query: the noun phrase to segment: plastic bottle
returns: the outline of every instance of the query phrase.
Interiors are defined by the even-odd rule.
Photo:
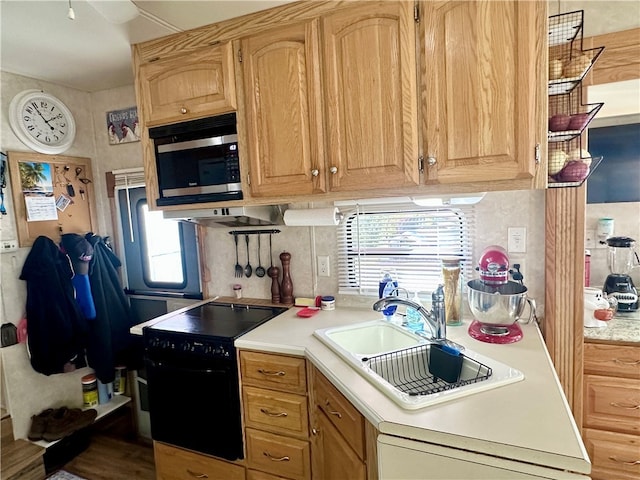
[[[391,296],[393,291],[398,287],[398,282],[394,280],[390,272],[387,271],[383,273],[383,277],[379,283],[379,298]],[[394,315],[398,306],[394,305],[388,307],[382,311],[383,315],[389,319]]]
[[[419,331],[423,330],[423,321],[422,317],[418,311],[412,307],[408,306],[406,312],[407,328],[413,331]],[[421,305],[420,301],[417,290],[411,300],[416,304]]]

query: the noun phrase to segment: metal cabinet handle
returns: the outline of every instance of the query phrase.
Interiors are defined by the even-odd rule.
[[[430,156],[426,158],[427,162],[427,163],[429,166],[433,166],[437,164],[437,160],[436,157]]]
[[[628,404],[621,404],[614,402],[610,402],[610,405],[614,407],[632,410],[635,410],[640,409],[640,404],[636,405]]]
[[[311,170],[311,175],[315,177],[317,177],[319,175],[319,171],[318,169],[315,169]]]
[[[336,174],[338,172],[338,168],[334,166],[331,166],[329,170],[331,174]]]
[[[181,107],[180,112],[181,114],[185,114],[189,112],[188,111],[187,108],[183,107]]]
[[[275,413],[271,412],[267,409],[263,408],[260,409],[261,413],[262,413],[268,416],[275,417],[286,417],[289,415],[285,412]]]
[[[195,478],[209,478],[209,476],[207,474],[203,473],[197,473],[189,469],[186,470],[188,474]]]
[[[612,362],[624,365],[632,365],[630,366],[640,365],[640,360],[634,360],[636,361],[630,360],[626,361],[626,360],[616,358],[612,360],[614,361]]]
[[[342,417],[341,413],[337,411],[333,410],[328,410],[328,413],[337,417],[341,419]],[[327,408],[331,408],[331,404],[330,404],[329,400],[326,400],[325,405]]]
[[[269,452],[265,451],[264,450],[263,455],[267,457],[272,461],[279,462],[286,461],[290,461],[290,457],[288,456],[277,457],[273,457]]]
[[[262,369],[258,369],[258,373],[265,375],[272,376],[284,376],[286,372],[282,371],[271,371]]]
[[[620,463],[631,466],[638,465],[640,465],[640,460],[630,461],[626,461],[617,459],[616,457],[611,456],[610,455],[609,460],[619,463]]]

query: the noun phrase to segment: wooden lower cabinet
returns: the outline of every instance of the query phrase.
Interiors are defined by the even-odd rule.
[[[592,479],[597,480],[627,480],[640,478],[640,346],[586,343],[584,361],[583,438],[592,463]]]
[[[312,464],[313,480],[329,480],[346,478],[356,480],[370,480],[378,478],[376,445],[377,431],[350,402],[347,398],[338,391],[324,375],[312,366],[310,375],[311,379],[310,402]]]
[[[583,432],[586,447],[592,460],[592,470],[591,475],[594,480],[599,479],[636,480],[640,477],[640,436],[623,434],[586,428]]]
[[[155,441],[154,444],[154,452],[157,480],[183,480],[193,478],[201,478],[235,480],[245,480],[245,467],[241,465],[228,462],[201,454],[196,453]]]
[[[366,464],[349,445],[323,412],[318,411],[315,424],[317,425],[312,441],[313,455],[313,480],[330,479],[366,480]]]
[[[247,428],[246,433],[247,463],[250,468],[296,480],[306,480],[311,478],[311,467],[309,442],[253,429]]]

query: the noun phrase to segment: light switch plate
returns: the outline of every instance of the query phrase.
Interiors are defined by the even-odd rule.
[[[526,253],[526,227],[508,227],[508,252],[513,253]]]
[[[596,248],[596,231],[594,230],[586,230],[585,241],[585,248],[587,249],[591,249]]]
[[[18,244],[17,240],[2,240],[0,244],[0,252],[3,253],[7,253],[14,252],[18,250]]]

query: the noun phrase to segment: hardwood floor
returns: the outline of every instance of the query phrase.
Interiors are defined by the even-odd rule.
[[[88,448],[64,465],[62,469],[89,480],[156,480],[154,461],[152,443],[139,441],[135,438],[130,411],[125,407],[92,427],[91,439]]]

